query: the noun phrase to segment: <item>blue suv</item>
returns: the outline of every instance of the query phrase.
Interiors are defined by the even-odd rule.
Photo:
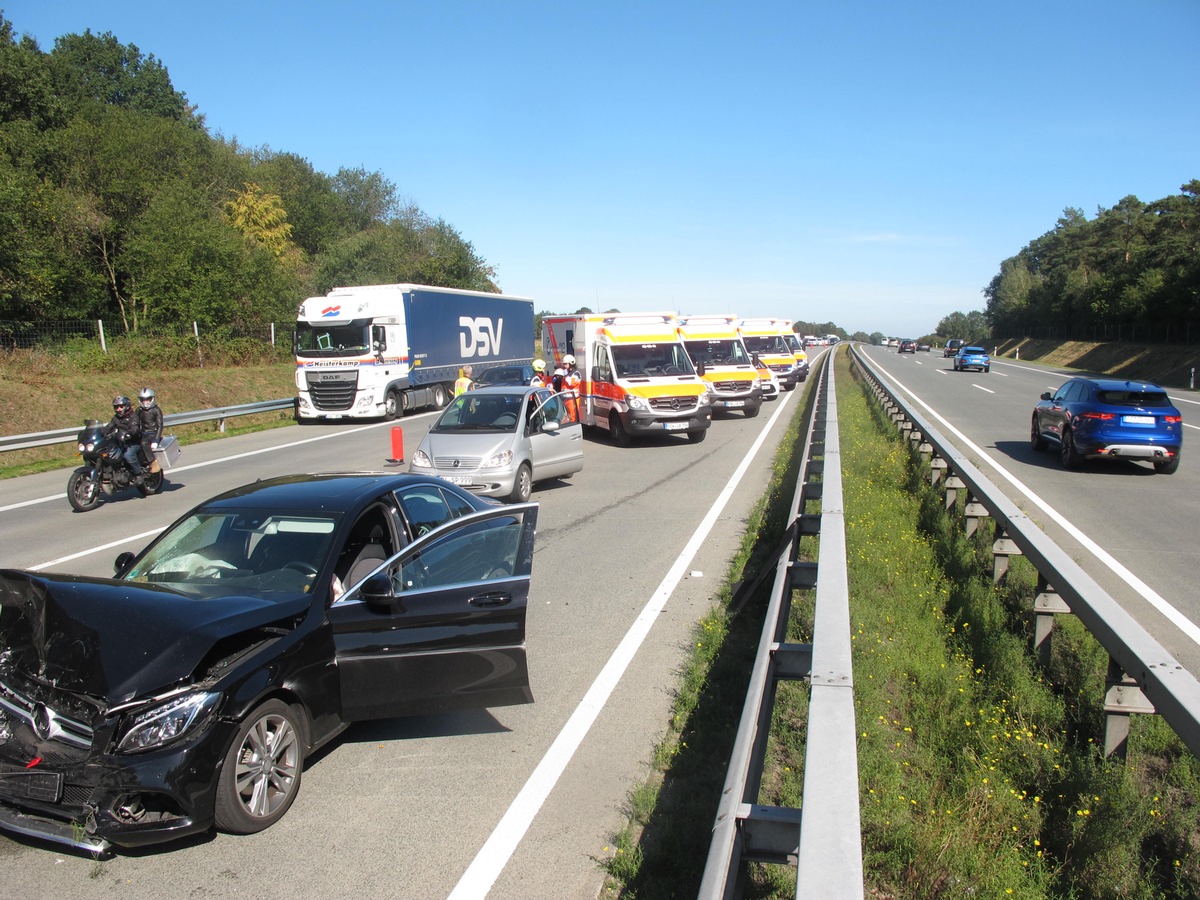
[[[990,371],[990,356],[984,348],[977,346],[963,346],[956,353],[953,360],[953,367],[955,371],[964,371],[970,368],[976,368],[986,373]]]
[[[1075,377],[1069,380],[1053,393],[1045,392],[1033,411],[1030,436],[1032,449],[1042,451],[1050,442],[1057,443],[1064,468],[1075,469],[1086,459],[1109,458],[1143,460],[1153,463],[1155,471],[1168,474],[1175,472],[1179,464],[1182,440],[1182,417],[1163,389],[1153,383],[1102,378]]]

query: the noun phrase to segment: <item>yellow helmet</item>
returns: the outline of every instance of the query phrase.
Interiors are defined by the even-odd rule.
[[[544,372],[546,368],[546,364],[544,360],[540,359],[536,359],[533,363],[533,369],[538,372]]]

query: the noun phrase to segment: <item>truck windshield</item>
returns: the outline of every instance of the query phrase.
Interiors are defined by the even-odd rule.
[[[617,376],[621,378],[634,377],[650,377],[694,375],[694,368],[683,347],[676,342],[613,345],[611,349]]]
[[[782,335],[772,336],[743,336],[743,342],[746,349],[750,354],[789,354],[791,351]]]
[[[330,358],[359,356],[371,350],[369,320],[361,319],[338,325],[329,325],[322,323],[297,322],[294,334],[294,348],[296,356]]]
[[[712,339],[710,340],[689,340],[685,342],[688,353],[696,363],[703,363],[707,366],[716,365],[731,365],[750,364],[741,341],[729,339]]]

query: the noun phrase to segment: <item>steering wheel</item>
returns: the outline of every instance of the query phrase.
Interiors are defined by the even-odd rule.
[[[282,569],[294,569],[310,577],[315,577],[318,573],[318,569],[311,564],[303,561],[291,561],[284,565]]]
[[[682,374],[682,370],[677,366],[672,365],[664,368],[664,374],[671,375],[678,375]]]

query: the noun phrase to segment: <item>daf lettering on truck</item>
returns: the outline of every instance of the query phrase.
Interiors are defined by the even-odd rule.
[[[752,358],[738,334],[735,315],[681,317],[678,330],[689,356],[714,395],[713,402],[715,410],[740,410],[748,419],[757,416],[762,406],[762,393],[759,384],[759,374]]]
[[[614,444],[627,447],[633,437],[671,433],[684,433],[693,444],[704,440],[711,422],[711,395],[705,383],[697,374],[677,334],[678,321],[673,313],[625,313],[548,316],[543,317],[543,352],[556,368],[562,365],[563,356],[572,355],[581,374],[578,403],[579,418],[583,425],[608,431]]]
[[[350,418],[396,418],[408,410],[428,406],[443,408],[453,393],[453,385],[464,365],[471,365],[475,378],[495,366],[532,363],[529,354],[535,339],[532,299],[498,294],[410,284],[338,287],[325,296],[308,298],[299,308],[293,339],[296,360],[297,418],[301,421]]]
[[[738,323],[738,332],[746,349],[752,357],[756,355],[774,374],[784,391],[790,391],[806,379],[809,367],[806,354],[799,346],[790,321],[785,319],[767,318],[741,319]]]

